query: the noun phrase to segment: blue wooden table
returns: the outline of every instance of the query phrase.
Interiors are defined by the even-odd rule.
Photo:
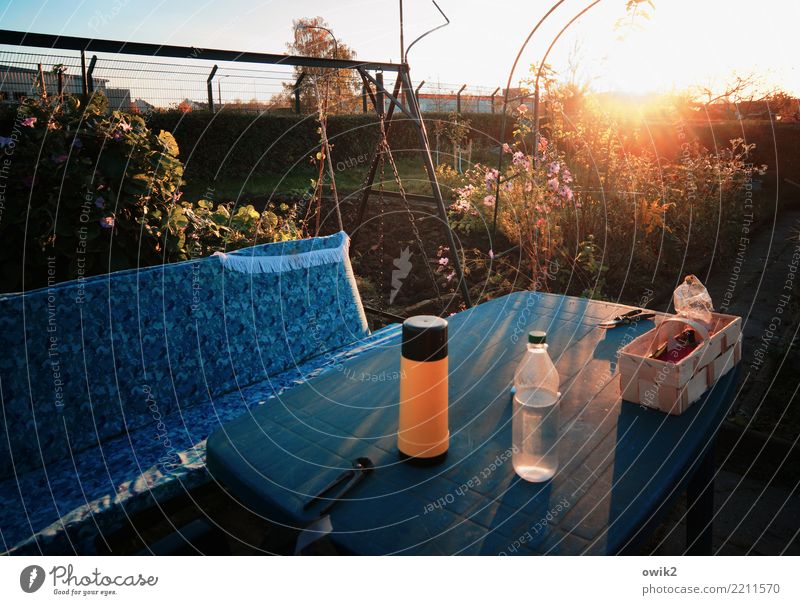
[[[737,372],[728,373],[689,411],[678,418],[622,401],[616,362],[619,348],[654,325],[652,321],[605,331],[596,324],[630,308],[618,305],[541,293],[515,293],[450,317],[450,448],[446,460],[436,467],[418,467],[399,460],[396,445],[400,342],[367,353],[220,427],[208,440],[208,466],[213,476],[244,504],[272,521],[302,529],[316,516],[301,509],[304,503],[361,455],[370,457],[376,470],[331,512],[333,543],[344,552],[366,554],[602,554],[636,552],[672,501],[688,486],[691,506],[689,521],[693,551],[709,547],[713,468],[711,449],[716,432],[728,411]],[[554,479],[542,485],[519,480],[511,465],[511,386],[514,369],[524,351],[528,330],[547,330],[550,349],[561,377],[559,469]]]

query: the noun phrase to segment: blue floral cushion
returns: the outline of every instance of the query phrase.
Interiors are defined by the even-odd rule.
[[[356,343],[312,359],[299,366],[260,382],[164,417],[164,429],[159,437],[149,426],[102,443],[69,457],[0,482],[0,551],[16,555],[59,554],[93,554],[105,535],[124,526],[128,517],[209,481],[210,477],[205,468],[205,449],[207,436],[222,424],[245,413],[254,406],[280,403],[270,401],[283,391],[324,372],[339,369],[341,363],[368,350],[399,338],[400,327],[395,323]]]
[[[0,296],[0,396],[3,414],[0,438],[0,479],[66,457],[114,437],[147,426],[158,431],[160,418],[285,371],[312,357],[362,338],[369,333],[347,255],[348,237],[341,233],[332,236],[257,246],[228,254],[69,282],[19,295]]]
[[[369,332],[349,262],[347,235],[342,232],[333,236],[262,245],[199,259],[62,283],[22,294],[0,295],[0,483],[0,507],[7,509],[16,498],[15,510],[49,508],[44,517],[27,521],[24,513],[15,522],[28,537],[40,531],[43,521],[72,512],[77,498],[91,503],[98,491],[82,494],[85,475],[118,488],[129,478],[154,466],[177,468],[193,457],[181,455],[202,443],[223,395],[225,414],[242,414],[253,401],[240,395],[249,384],[265,388],[314,357],[316,367],[328,358],[324,355],[367,337]],[[126,450],[127,466],[114,463],[104,479],[103,451],[113,451],[117,459]],[[5,548],[12,548],[21,534],[0,522]],[[35,499],[18,493],[24,482],[42,492]],[[74,486],[69,489],[56,487],[63,477]],[[173,435],[176,419],[180,420],[181,435]],[[130,466],[141,455],[145,463]]]

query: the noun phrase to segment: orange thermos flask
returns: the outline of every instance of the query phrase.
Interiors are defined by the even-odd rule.
[[[449,444],[448,409],[448,321],[436,316],[421,315],[412,317],[404,321],[402,331],[402,346],[400,370],[400,387],[398,447],[402,458],[428,462],[437,462],[445,457]]]

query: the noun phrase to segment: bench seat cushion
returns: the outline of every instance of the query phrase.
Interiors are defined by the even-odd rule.
[[[146,427],[155,428],[161,418],[283,372],[311,358],[359,340],[369,333],[348,259],[348,237],[343,232],[332,236],[260,245],[220,255],[61,283],[22,294],[0,295],[0,454],[0,480],[63,459],[96,445]]]
[[[163,417],[163,426],[159,431],[147,426],[95,445],[80,452],[0,481],[0,546],[4,552],[20,555],[94,553],[96,540],[124,526],[126,518],[209,481],[210,477],[205,468],[205,440],[218,426],[241,415],[256,405],[281,405],[278,400],[271,401],[283,391],[323,372],[334,371],[344,361],[397,337],[400,326],[391,325],[353,344],[320,356],[254,384],[176,411]]]

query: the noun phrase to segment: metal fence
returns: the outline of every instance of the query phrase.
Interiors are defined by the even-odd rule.
[[[101,53],[85,56],[78,52],[25,52],[16,47],[0,46],[0,102],[15,102],[38,93],[43,86],[49,94],[62,91],[68,94],[79,94],[87,89],[102,93],[108,98],[110,108],[145,112],[178,109],[186,111],[227,108],[248,111],[289,113],[303,110],[295,103],[294,92],[297,74],[293,66],[248,64],[239,62],[214,62],[199,58],[165,59]],[[503,89],[459,84],[423,81],[416,84],[421,112],[467,112],[492,113],[502,111]],[[342,72],[326,76],[326,84],[340,91],[338,106],[329,108],[334,113],[368,111],[358,79]],[[526,101],[517,88],[511,96],[516,104]]]

